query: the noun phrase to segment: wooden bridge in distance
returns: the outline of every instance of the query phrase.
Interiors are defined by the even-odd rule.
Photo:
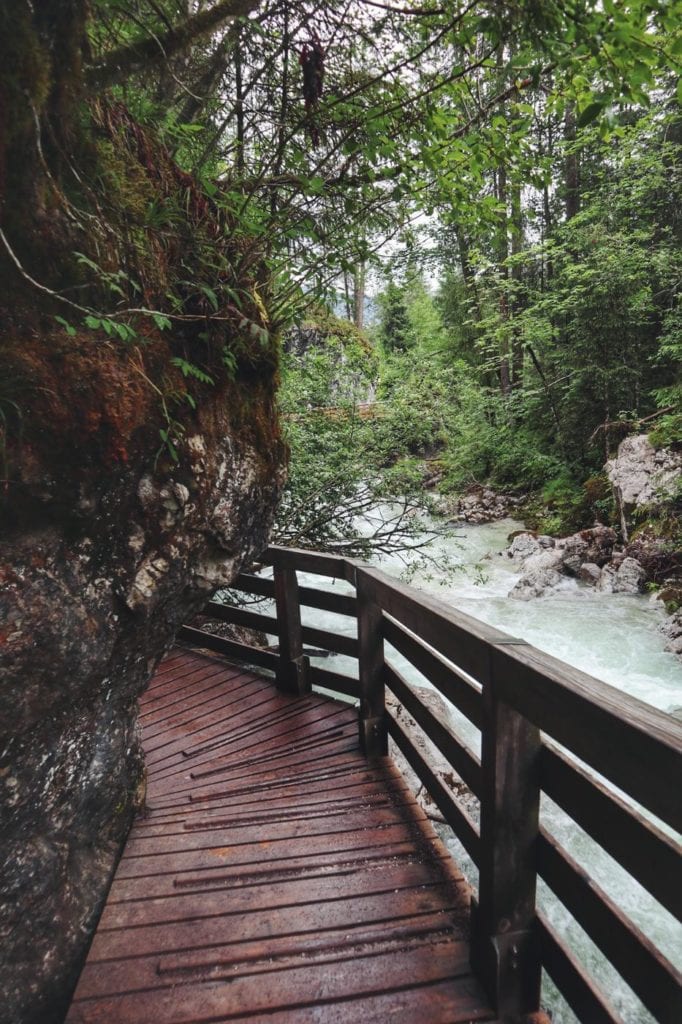
[[[339,557],[274,548],[264,558],[274,569],[273,578],[243,573],[235,585],[246,593],[275,599],[276,617],[211,601],[205,615],[279,636],[278,654],[186,627],[143,698],[141,714],[149,774],[148,813],[133,826],[69,1013],[69,1024],[175,1024],[245,1020],[284,1023],[519,1021],[540,1008],[542,970],[546,971],[584,1024],[617,1024],[623,1019],[586,966],[536,906],[536,880],[543,879],[658,1022],[676,1024],[682,1020],[682,980],[670,948],[658,948],[548,830],[538,811],[545,793],[676,918],[682,920],[682,851],[671,830],[682,832],[682,726],[672,718],[366,566]],[[387,754],[390,735],[479,869],[478,894],[471,900],[467,885]],[[448,723],[439,720],[396,668],[394,651],[406,659],[481,732],[480,757]],[[385,697],[388,689],[480,803],[480,825],[472,820]],[[303,652],[306,643],[358,659],[358,678],[314,666]],[[301,605],[333,612],[357,623],[356,635],[317,629],[301,622]],[[299,584],[298,571],[347,581],[354,595]],[[359,699],[359,710],[329,694]]]

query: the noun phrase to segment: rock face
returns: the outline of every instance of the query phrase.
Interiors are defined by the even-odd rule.
[[[81,420],[101,405],[82,398],[78,416],[59,438],[48,437],[41,453],[38,437],[25,438],[21,472],[15,473],[16,502],[8,508],[0,548],[0,701],[2,825],[0,927],[3,1020],[45,1024],[60,1020],[122,841],[144,792],[144,769],[136,729],[137,699],[180,625],[191,618],[218,586],[229,584],[244,563],[265,547],[282,476],[283,454],[271,400],[271,384],[263,385],[257,403],[260,427],[234,417],[225,389],[206,395],[184,439],[176,444],[177,462],[161,455],[141,425],[156,416],[152,389],[137,390],[133,379],[127,381],[139,404],[138,414],[117,425],[114,457],[102,444],[102,430],[84,434]],[[82,379],[77,357],[63,356],[60,401],[70,408],[74,381]],[[117,356],[104,346],[102,357],[113,375]],[[46,422],[45,411],[38,397],[32,410],[37,422]],[[114,438],[114,410],[108,408],[110,435]]]
[[[682,476],[682,452],[676,452],[669,449],[655,449],[646,435],[634,435],[623,440],[619,446],[616,458],[608,461],[604,468],[614,490],[621,512],[623,536],[627,541],[628,531],[628,520],[631,513],[637,507],[654,505],[673,494]]]
[[[138,414],[114,427],[115,410],[102,411],[103,402],[82,398],[78,416],[60,437],[47,436],[42,452],[36,434],[25,439],[21,471],[14,474],[16,502],[7,508],[0,549],[0,790],[2,798],[0,929],[3,1020],[46,1024],[61,1018],[122,841],[144,792],[144,769],[136,729],[137,699],[180,625],[191,618],[218,586],[230,583],[243,563],[265,547],[282,476],[283,451],[269,395],[272,383],[261,387],[259,429],[234,418],[225,389],[205,397],[187,435],[176,444],[177,462],[160,455],[140,424],[154,422],[156,407],[152,389],[138,390],[133,379],[127,381],[139,404]],[[60,404],[73,409],[71,389],[82,377],[77,355],[63,355]],[[102,431],[83,432],[82,420],[95,411],[107,417],[118,458],[102,446]],[[103,345],[101,358],[113,375],[118,356]],[[36,399],[32,412],[37,423],[45,420],[44,396]]]
[[[619,561],[615,560],[610,564],[604,567],[596,584],[596,590],[607,593],[620,593],[633,594],[640,593],[643,589],[646,578],[645,570],[637,560],[628,556]]]
[[[0,796],[0,977],[2,1022],[52,1024],[62,1017],[126,830],[144,794],[144,772],[137,734],[137,699],[176,631],[266,543],[285,458],[274,409],[278,354],[277,330],[267,316],[269,273],[256,242],[249,246],[226,209],[175,163],[161,139],[137,122],[119,99],[92,84],[84,65],[93,58],[86,31],[91,7],[83,0],[62,4],[4,5],[0,50],[0,105],[12,111],[0,138],[0,208],[4,245],[0,247]],[[168,219],[148,216],[150,209],[173,211]]]

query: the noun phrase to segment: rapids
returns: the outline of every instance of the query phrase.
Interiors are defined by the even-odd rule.
[[[601,594],[570,578],[561,589],[541,598],[525,602],[506,597],[519,575],[519,569],[505,554],[509,532],[524,528],[522,523],[506,520],[488,525],[457,524],[454,537],[438,537],[431,550],[434,555],[447,555],[456,571],[443,573],[432,567],[418,569],[409,582],[461,610],[507,632],[664,711],[679,714],[682,710],[682,663],[664,649],[664,639],[656,628],[665,613],[647,596]],[[645,934],[655,941],[678,968],[682,968],[682,926],[548,799],[543,797],[542,820]],[[538,901],[558,930],[599,983],[625,1024],[650,1024],[652,1017],[554,896],[540,882]],[[576,1018],[546,978],[542,999],[555,1024],[574,1024]],[[349,620],[333,614],[304,610],[304,623],[351,633]],[[444,826],[440,833],[475,888],[477,871],[456,839]],[[479,733],[454,710],[451,725],[480,753]],[[396,665],[411,681],[425,686],[425,680],[395,652],[388,650]],[[400,576],[406,566],[396,557],[375,560],[375,564],[390,575]],[[320,662],[323,666],[355,674],[354,661],[338,656]],[[350,592],[346,584],[309,577],[310,584]]]

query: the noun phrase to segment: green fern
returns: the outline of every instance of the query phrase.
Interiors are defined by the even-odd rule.
[[[185,378],[191,377],[205,384],[214,385],[213,378],[194,364],[180,357],[174,357],[171,361],[172,365],[180,369]]]

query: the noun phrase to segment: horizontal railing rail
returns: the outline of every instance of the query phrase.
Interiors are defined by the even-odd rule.
[[[675,833],[682,832],[682,724],[627,694],[389,577],[377,569],[340,556],[273,547],[261,557],[274,577],[242,573],[232,589],[274,601],[277,615],[212,601],[202,615],[258,630],[277,638],[276,650],[235,642],[185,626],[180,637],[273,671],[282,689],[305,694],[313,685],[359,699],[359,740],[367,757],[385,756],[390,735],[479,870],[478,894],[472,909],[472,961],[502,1019],[537,1010],[540,1003],[541,970],[545,969],[581,1021],[617,1023],[621,1018],[564,936],[536,906],[536,881],[541,877],[657,1021],[667,1024],[682,1022],[682,977],[665,950],[654,944],[540,821],[540,800],[543,793],[671,914],[682,920],[682,849]],[[481,735],[480,757],[450,723],[441,721],[397,667],[387,645],[398,653]],[[475,821],[413,733],[418,730],[479,802],[481,823]],[[311,664],[305,643],[358,660],[358,677]],[[357,624],[356,635],[301,623],[301,605],[346,617]],[[355,587],[355,595],[299,585],[298,572],[345,581]],[[395,702],[414,722],[408,727]]]

